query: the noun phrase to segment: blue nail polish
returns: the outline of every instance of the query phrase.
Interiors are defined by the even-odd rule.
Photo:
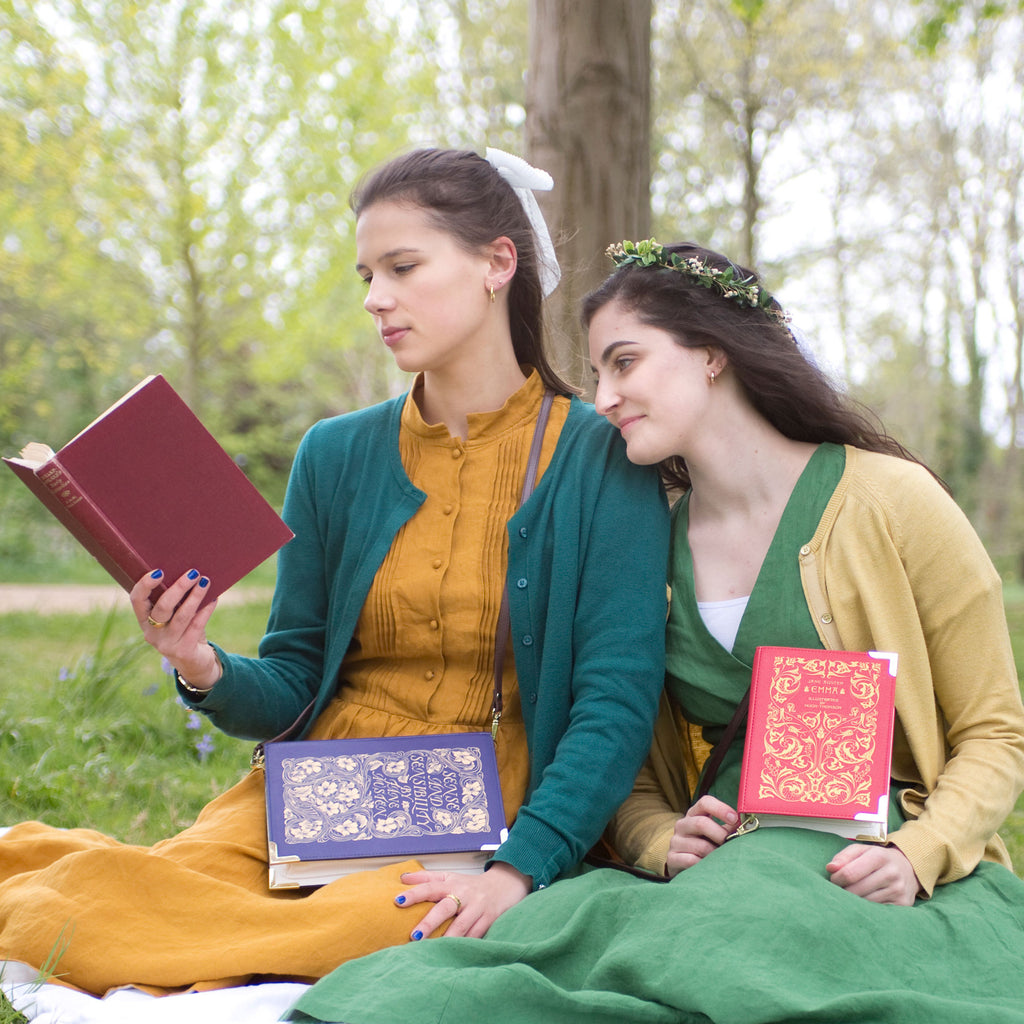
[[[151,579],[160,579],[163,575],[163,571],[159,569],[153,571],[150,575],[151,575]]]
[[[400,906],[404,905],[406,901],[406,897],[404,895],[400,895],[395,898],[395,903]]]
[[[203,588],[207,587],[209,583],[209,579],[205,577],[202,577],[199,582],[199,588]]]
[[[187,575],[187,580],[194,580],[200,575],[198,571],[192,568]]]
[[[417,930],[412,933],[412,941],[418,941],[423,938],[423,934],[421,930]]]

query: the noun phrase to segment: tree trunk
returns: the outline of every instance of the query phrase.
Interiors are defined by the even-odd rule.
[[[530,57],[526,88],[527,107],[526,140],[528,160],[550,172],[555,181],[554,191],[537,195],[550,227],[562,267],[562,283],[548,301],[549,343],[554,361],[569,382],[582,385],[591,379],[579,324],[580,299],[603,280],[612,267],[603,254],[608,244],[627,238],[645,238],[650,232],[650,143],[651,79],[650,48],[652,0],[530,0]]]

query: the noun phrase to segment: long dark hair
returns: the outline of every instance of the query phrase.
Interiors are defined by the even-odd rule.
[[[515,356],[520,363],[534,366],[546,386],[558,394],[569,394],[573,391],[554,371],[545,352],[542,312],[542,293],[536,237],[516,192],[491,164],[471,150],[421,149],[396,157],[364,177],[350,196],[350,205],[357,217],[372,204],[385,201],[407,202],[423,210],[437,228],[449,234],[466,251],[475,254],[497,237],[506,236],[513,242],[517,253],[517,268],[509,286],[510,327]]]
[[[762,309],[743,307],[684,274],[668,268],[628,264],[617,269],[602,285],[585,297],[581,316],[586,328],[599,309],[614,301],[648,325],[665,331],[685,348],[718,347],[727,357],[727,372],[732,372],[752,406],[783,435],[793,440],[815,443],[830,442],[893,455],[914,462],[921,462],[885,431],[871,412],[846,397],[814,363],[804,356],[785,322]],[[664,246],[664,254],[694,259],[724,271],[730,267],[742,277],[758,278],[753,271],[733,264],[727,257],[691,242]],[[666,487],[688,489],[691,482],[684,458],[675,455],[659,465]],[[772,311],[782,314],[773,299]]]

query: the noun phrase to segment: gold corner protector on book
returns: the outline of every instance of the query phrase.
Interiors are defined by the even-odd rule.
[[[297,855],[279,855],[276,842],[268,838],[268,851],[269,861],[271,865],[290,863],[300,863],[301,857]]]
[[[498,850],[509,837],[509,832],[508,828],[503,828],[499,837],[497,843],[485,843],[479,848],[485,852],[489,852],[493,850]]]
[[[277,844],[268,838],[268,882],[270,890],[289,889],[297,889],[302,887],[299,882],[290,878],[281,869],[285,864],[298,862],[300,858],[294,855],[288,856],[279,856],[277,849]]]
[[[287,879],[277,873],[273,865],[271,865],[269,871],[269,889],[274,890],[296,890],[302,887],[298,881]]]
[[[888,661],[889,665],[889,672],[891,676],[896,677],[898,668],[899,657],[897,652],[885,651],[868,651],[870,657]]]
[[[854,836],[854,841],[861,842],[865,842],[877,844],[885,844],[888,842],[887,833],[887,829],[883,827],[880,832],[867,834],[859,834]]]

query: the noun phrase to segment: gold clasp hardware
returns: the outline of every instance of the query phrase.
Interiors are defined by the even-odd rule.
[[[254,747],[250,760],[250,770],[265,767],[265,758],[264,745],[261,743]]]
[[[725,838],[728,840],[755,831],[759,826],[759,821],[755,815],[746,815],[740,822],[732,832]]]
[[[492,735],[492,740],[496,740],[496,736],[500,722],[501,716],[501,712],[496,712],[493,714],[491,731]]]

